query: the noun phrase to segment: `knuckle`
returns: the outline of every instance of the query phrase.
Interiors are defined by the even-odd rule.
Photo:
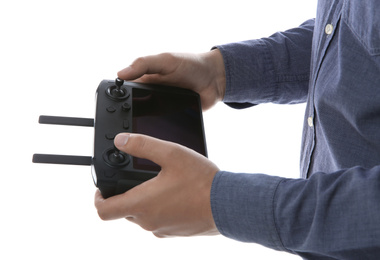
[[[132,218],[126,218],[129,220],[134,223],[138,225],[143,229],[150,232],[156,232],[158,228],[158,226],[153,222],[146,219],[141,216],[135,216]]]
[[[161,56],[162,60],[166,61],[167,64],[171,64],[176,66],[182,62],[184,60],[183,55],[179,54],[181,53],[177,53],[165,52],[167,53],[162,53]]]
[[[153,224],[151,223],[145,223],[145,224],[141,226],[144,230],[152,232],[156,232],[154,231],[158,228]]]
[[[135,135],[133,138],[133,143],[131,148],[132,148],[137,155],[139,155],[143,153],[148,147],[147,141],[145,137],[141,135]]]
[[[97,211],[97,212],[100,219],[104,221],[108,220],[108,216],[104,211],[100,210]]]
[[[146,57],[140,57],[136,59],[135,59],[133,63],[130,65],[133,67],[142,67],[146,65]]]
[[[160,238],[165,238],[166,236],[161,234],[158,232],[152,232],[155,237]]]
[[[158,55],[161,59],[164,59],[168,61],[172,61],[175,60],[177,55],[173,53],[169,52],[165,52]]]
[[[168,150],[167,153],[167,157],[170,158],[178,158],[176,157],[182,158],[184,153],[185,153],[184,147],[176,143],[172,143],[172,144]]]

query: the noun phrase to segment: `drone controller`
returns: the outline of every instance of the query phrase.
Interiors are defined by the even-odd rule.
[[[160,166],[148,160],[135,157],[120,151],[114,146],[114,138],[119,133],[126,132],[143,134],[164,140],[174,142],[185,146],[201,154],[207,156],[206,146],[201,108],[199,95],[192,91],[179,88],[130,82],[125,82],[117,77],[116,81],[103,80],[98,87],[96,94],[96,112],[95,119],[89,118],[81,118],[46,116],[40,116],[39,123],[46,124],[68,125],[94,127],[94,156],[77,156],[65,155],[33,154],[33,163],[43,163],[64,164],[92,166],[92,174],[95,185],[99,188],[104,198],[123,193],[132,188],[156,176],[160,170]]]

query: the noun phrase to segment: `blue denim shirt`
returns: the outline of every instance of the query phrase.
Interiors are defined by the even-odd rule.
[[[224,102],[235,108],[243,108],[267,102],[286,104],[307,102],[301,156],[301,179],[289,179],[261,174],[232,173],[220,171],[215,176],[211,192],[211,202],[214,219],[218,229],[223,235],[241,241],[258,243],[271,248],[297,254],[306,259],[380,259],[380,0],[319,0],[316,19],[307,21],[299,27],[267,38],[217,46],[222,53],[225,62],[227,86]]]

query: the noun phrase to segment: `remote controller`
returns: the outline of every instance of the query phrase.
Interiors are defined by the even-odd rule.
[[[46,116],[40,116],[39,123],[46,124],[68,125],[94,127],[94,151],[93,156],[82,156],[39,154],[33,154],[33,163],[46,163],[80,165],[92,166],[92,174],[95,185],[99,188],[104,198],[123,193],[136,186],[156,176],[161,167],[150,161],[126,154],[116,149],[113,142],[116,135],[123,132],[138,133],[169,141],[178,143],[207,156],[207,152],[204,131],[202,113],[199,95],[192,91],[174,87],[154,85],[131,82],[125,82],[118,78],[114,80],[102,80],[96,92],[96,110],[95,119],[89,118],[81,118]]]

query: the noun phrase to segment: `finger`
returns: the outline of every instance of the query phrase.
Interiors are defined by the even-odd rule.
[[[133,156],[141,158],[150,160],[154,162],[164,168],[166,164],[176,159],[174,157],[178,156],[181,151],[180,146],[176,144],[151,137],[143,135],[136,134],[120,133],[115,138],[115,146],[120,150],[124,152]]]
[[[123,195],[116,195],[106,199],[103,198],[99,190],[97,190],[95,194],[95,206],[98,212],[99,217],[103,220],[112,220],[127,217],[125,218],[131,219],[135,218],[132,216],[128,216],[128,209],[127,207],[128,205],[123,197]]]
[[[118,72],[118,77],[125,80],[133,80],[141,77],[146,74],[166,74],[173,69],[173,63],[174,59],[172,59],[170,54],[164,54],[154,55],[149,56],[141,57],[137,59],[129,66]]]

